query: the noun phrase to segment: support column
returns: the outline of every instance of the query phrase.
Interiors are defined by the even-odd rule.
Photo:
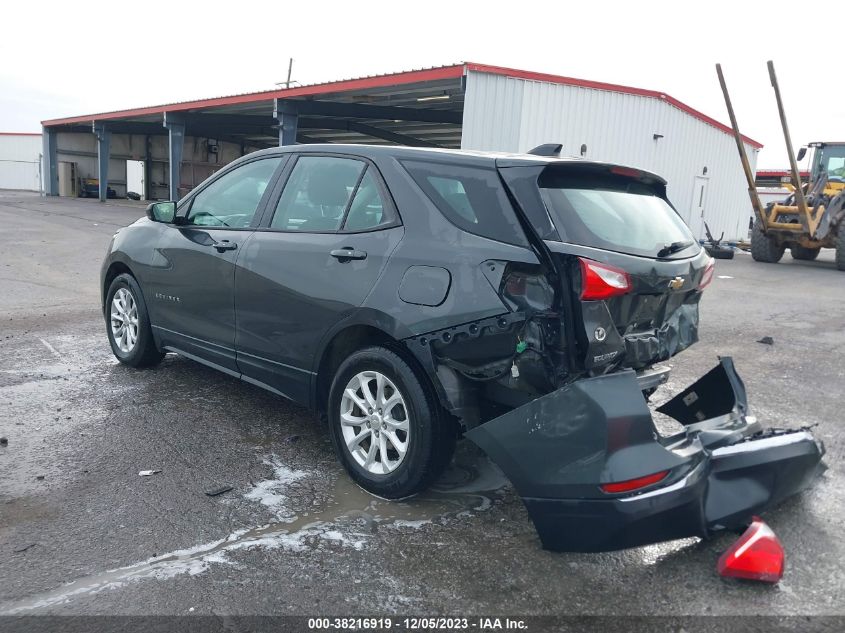
[[[169,135],[168,149],[169,171],[169,196],[171,201],[179,201],[179,187],[181,180],[181,166],[185,134],[185,124],[184,117],[178,114],[164,112],[163,126],[168,129]]]
[[[43,163],[42,169],[43,187],[43,192],[45,196],[59,196],[58,183],[57,139],[57,132],[50,128],[42,127]]]
[[[273,116],[279,121],[279,145],[282,146],[296,144],[296,140],[298,123],[298,113],[295,102],[281,99],[275,99]]]
[[[110,148],[111,133],[104,123],[93,122],[92,129],[97,139],[99,196],[100,203],[107,201],[108,181],[108,175]]]
[[[146,201],[151,200],[152,189],[151,185],[152,171],[152,162],[151,139],[149,135],[145,135],[144,139],[145,147],[144,180],[144,191],[142,192]]]

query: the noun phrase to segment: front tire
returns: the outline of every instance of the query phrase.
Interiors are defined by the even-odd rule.
[[[785,246],[764,233],[759,219],[754,222],[752,230],[751,241],[751,253],[754,260],[759,262],[770,263],[776,263],[780,261],[785,251]]]
[[[818,256],[821,248],[808,248],[798,245],[793,245],[790,249],[792,258],[796,260],[809,261],[814,261]]]
[[[152,333],[145,301],[139,285],[131,275],[124,273],[116,277],[112,282],[106,296],[106,327],[109,340],[114,355],[121,363],[137,368],[155,366],[165,355],[157,349]]]
[[[353,480],[368,492],[389,499],[400,499],[423,491],[441,474],[451,459],[456,439],[454,423],[441,407],[429,383],[417,374],[402,357],[385,347],[368,347],[352,354],[339,366],[329,391],[328,416],[331,438],[339,459]]]
[[[835,261],[838,270],[845,271],[845,217],[840,222],[837,228],[837,237],[835,251]]]

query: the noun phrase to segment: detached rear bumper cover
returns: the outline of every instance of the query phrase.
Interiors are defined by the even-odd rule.
[[[752,517],[808,486],[821,467],[822,445],[806,430],[764,432],[748,412],[744,387],[730,358],[723,358],[718,366],[658,410],[686,425],[684,431],[671,437],[659,437],[635,373],[631,370],[583,380],[544,396],[469,431],[466,436],[483,449],[506,473],[523,499],[545,548],[563,551],[607,551],[691,536],[706,537],[717,531],[746,525]],[[633,494],[605,494],[601,484],[626,481],[668,470],[666,478]]]

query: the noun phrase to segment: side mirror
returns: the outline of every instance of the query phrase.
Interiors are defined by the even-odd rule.
[[[807,147],[801,147],[798,152],[796,158],[796,162],[800,162],[805,156],[807,152]]]
[[[147,217],[152,221],[164,223],[173,223],[176,213],[176,202],[169,201],[171,202],[158,202],[148,205],[146,212]]]

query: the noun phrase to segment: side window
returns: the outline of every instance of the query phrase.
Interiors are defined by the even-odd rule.
[[[345,214],[366,166],[361,160],[322,156],[301,156],[297,161],[284,188],[278,203],[270,227],[290,231],[319,232],[328,231],[336,231],[341,227]]]
[[[353,198],[343,226],[343,231],[363,231],[376,228],[391,223],[393,218],[385,205],[376,179],[373,175],[371,167],[367,167],[366,171],[360,182]]]
[[[247,163],[222,176],[204,189],[193,198],[186,220],[186,224],[199,226],[244,228],[250,226],[257,208],[267,186],[283,157],[273,157]]]
[[[527,247],[527,241],[513,208],[494,168],[469,167],[459,165],[417,161],[403,161],[403,165],[417,184],[446,218],[458,227],[468,232],[499,241]]]

